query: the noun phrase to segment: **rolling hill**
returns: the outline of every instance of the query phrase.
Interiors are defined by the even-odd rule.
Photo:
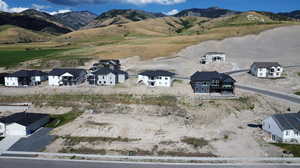
[[[22,28],[16,26],[8,25],[2,25],[4,26],[0,26],[0,44],[4,44],[23,43],[36,42],[47,41],[51,39],[51,35],[44,33],[39,33],[35,32]]]
[[[160,17],[162,17],[166,16],[160,13],[153,13],[140,10],[133,10],[130,9],[126,10],[111,10],[103,13],[99,16],[93,21],[84,28],[91,28],[102,27],[111,25],[116,24],[124,24],[126,23],[139,21],[147,19],[152,19]]]
[[[220,8],[216,7],[210,7],[212,8],[202,9],[197,8],[187,9],[182,11],[175,15],[173,16],[177,17],[194,16],[203,17],[212,18],[216,18],[231,15],[241,13],[241,12],[225,9]]]

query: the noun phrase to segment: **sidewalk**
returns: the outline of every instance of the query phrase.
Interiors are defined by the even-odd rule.
[[[4,138],[4,139],[0,141],[0,154],[4,152],[5,152],[18,141],[23,137],[20,136],[8,136]]]

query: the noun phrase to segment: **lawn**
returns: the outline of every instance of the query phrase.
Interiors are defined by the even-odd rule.
[[[278,143],[273,143],[273,145],[277,146],[287,151],[292,153],[294,156],[295,157],[300,157],[300,145],[292,144],[282,144],[280,143],[276,144]]]
[[[296,92],[293,94],[300,96],[300,91]]]
[[[24,49],[26,50],[0,50],[0,67],[6,67],[6,68],[10,67],[15,66],[23,62],[31,60],[43,58],[47,58],[50,54],[51,55],[61,52],[66,51],[66,49],[50,49],[32,50],[28,50]]]
[[[82,114],[83,114],[83,112],[77,109],[73,109],[72,111],[64,114],[58,115],[51,115],[50,117],[50,121],[46,126],[46,127],[51,128],[56,128],[66,124],[73,121],[74,120]]]

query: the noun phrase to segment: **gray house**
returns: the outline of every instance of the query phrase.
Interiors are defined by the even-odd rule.
[[[35,131],[43,126],[48,123],[50,119],[49,115],[45,114],[31,113],[20,112],[22,113],[16,113],[12,115],[1,118],[0,119],[0,137],[11,136],[26,136],[31,134]]]
[[[115,70],[105,67],[93,72],[90,76],[89,74],[88,80],[91,85],[100,85],[113,86],[117,84],[118,83],[124,83],[125,81],[128,77],[127,73],[123,71],[119,70]]]
[[[195,94],[196,93],[213,93],[230,94],[234,94],[235,85],[234,85],[236,81],[231,77],[228,75],[223,73],[219,73],[215,71],[211,72],[197,72],[192,75],[190,83]]]
[[[269,138],[270,141],[274,142],[295,143],[300,143],[300,113],[288,113],[286,114],[277,114],[270,116],[263,120],[262,125],[263,130],[264,130],[269,133],[270,137]]]

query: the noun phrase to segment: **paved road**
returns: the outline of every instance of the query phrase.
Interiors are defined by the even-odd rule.
[[[49,128],[42,128],[30,136],[28,137],[22,138],[18,141],[12,146],[7,150],[10,151],[22,151],[33,152],[37,152],[41,151],[55,139],[56,138],[48,133],[53,129]]]
[[[279,93],[266,90],[255,88],[250,87],[241,85],[236,84],[238,85],[235,85],[236,87],[237,88],[249,91],[254,92],[265,95],[270,96],[272,97],[281,99],[296,103],[300,104],[300,97],[298,96],[291,95],[283,93]]]
[[[279,164],[267,165],[262,165],[254,164],[250,165],[248,164],[242,165],[216,164],[197,164],[199,165],[193,164],[174,164],[152,163],[130,163],[126,162],[122,163],[104,162],[82,161],[66,160],[50,160],[32,159],[0,158],[0,168],[299,168],[300,165],[289,165],[285,164],[277,165]]]

